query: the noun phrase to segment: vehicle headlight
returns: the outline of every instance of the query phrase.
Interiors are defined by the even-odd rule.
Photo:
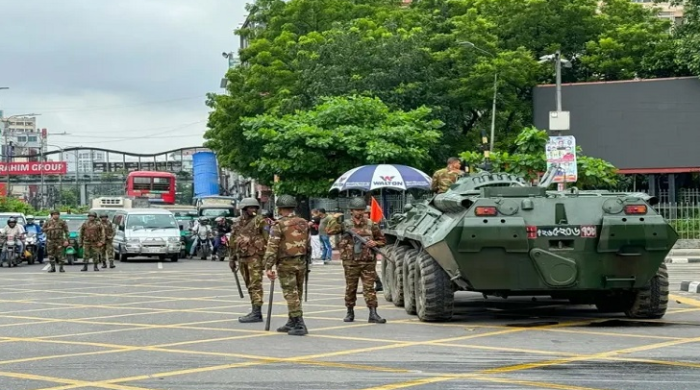
[[[180,242],[180,238],[178,237],[169,237],[168,240],[170,243],[178,243]]]
[[[140,240],[137,238],[131,238],[133,239],[128,239],[127,242],[129,244],[140,244]]]

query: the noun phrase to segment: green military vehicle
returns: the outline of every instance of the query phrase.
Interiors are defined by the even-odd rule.
[[[511,296],[546,296],[579,304],[595,304],[601,312],[624,312],[628,318],[662,318],[666,312],[669,288],[667,269],[663,261],[679,237],[676,232],[652,207],[659,200],[644,193],[619,193],[603,191],[546,191],[552,176],[541,186],[531,186],[521,178],[507,174],[483,172],[462,177],[446,192],[414,205],[407,204],[403,213],[393,215],[384,231],[387,238],[385,252],[390,259],[382,261],[385,298],[423,321],[447,321],[453,317],[454,295],[456,291],[471,291],[504,298]]]

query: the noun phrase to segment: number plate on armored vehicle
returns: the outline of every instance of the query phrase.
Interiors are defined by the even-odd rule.
[[[577,225],[578,226],[568,226],[564,227],[558,226],[537,226],[537,237],[572,237],[595,238],[597,234],[596,226],[590,225],[585,225],[581,226]]]

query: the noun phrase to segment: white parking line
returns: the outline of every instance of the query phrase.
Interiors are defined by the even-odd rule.
[[[44,268],[42,268],[42,271],[45,271],[49,269],[50,268],[50,264],[46,264]]]
[[[162,262],[158,262],[158,269],[163,269],[163,264]]]

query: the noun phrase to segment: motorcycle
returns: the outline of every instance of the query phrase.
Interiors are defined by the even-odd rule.
[[[14,267],[18,266],[20,262],[18,254],[16,252],[18,247],[16,241],[15,235],[8,235],[3,245],[2,251],[4,255],[4,260],[0,263],[0,267],[2,267],[4,262],[8,262],[8,267]]]
[[[31,232],[32,233],[27,233],[26,239],[25,250],[27,264],[31,265],[35,263],[38,259],[40,246],[39,239],[35,233]]]
[[[69,245],[65,247],[64,252],[67,265],[73,265],[77,261],[78,253],[77,233],[71,232],[69,236],[68,244]]]
[[[220,261],[224,261],[225,258],[227,254],[229,243],[230,237],[230,233],[227,233],[222,236],[217,237],[220,241],[216,254],[219,260]],[[213,257],[212,262],[214,259]]]

